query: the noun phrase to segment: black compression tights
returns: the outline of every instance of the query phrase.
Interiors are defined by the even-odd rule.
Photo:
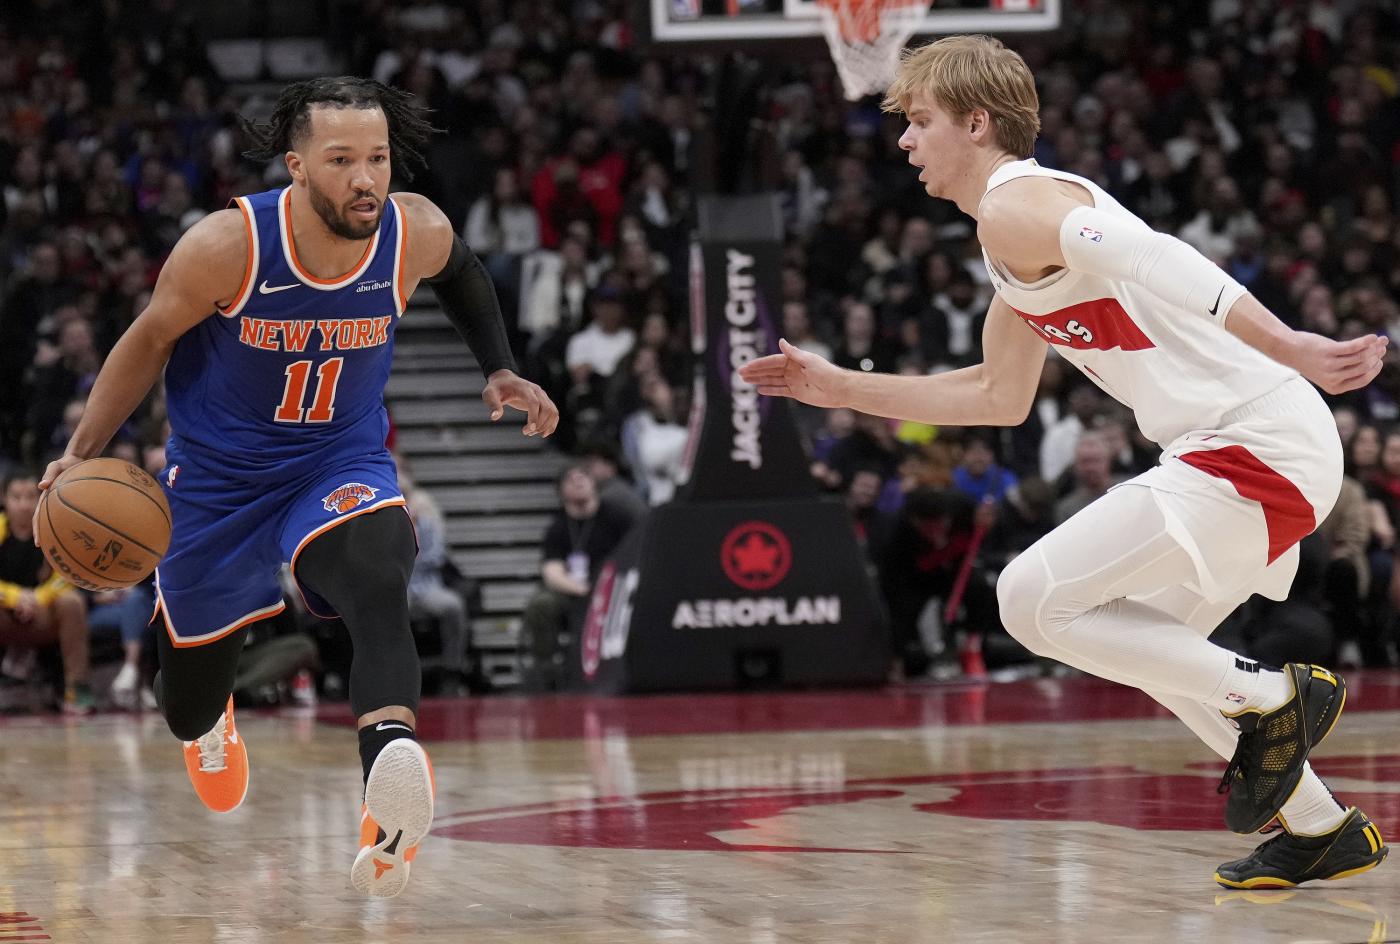
[[[386,706],[404,706],[417,713],[421,688],[421,668],[409,626],[407,587],[417,550],[410,520],[402,507],[392,506],[351,519],[316,538],[303,549],[297,560],[297,577],[334,607],[348,628],[354,648],[350,682],[351,707],[357,717]],[[169,727],[181,740],[193,740],[212,729],[231,694],[247,629],[241,629],[220,640],[195,647],[175,648],[165,632],[158,633],[162,668],[157,689]]]
[[[224,710],[234,686],[239,657],[248,630],[244,627],[214,642],[177,649],[171,642],[168,634],[162,627],[157,629],[160,669],[155,681],[155,691],[171,732],[184,741],[192,741],[209,731]]]

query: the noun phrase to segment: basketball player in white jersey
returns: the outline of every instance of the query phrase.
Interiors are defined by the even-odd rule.
[[[1362,872],[1382,862],[1388,850],[1375,827],[1359,809],[1342,807],[1307,764],[1307,754],[1334,726],[1346,697],[1342,680],[1315,665],[1264,666],[1214,645],[1206,638],[1224,617],[1253,593],[1284,599],[1297,567],[1297,543],[1325,518],[1339,494],[1343,457],[1333,418],[1310,382],[1333,394],[1365,386],[1379,371],[1387,340],[1369,336],[1342,343],[1287,328],[1232,278],[1180,240],[1154,231],[1088,179],[1043,168],[1030,159],[1039,125],[1035,82],[1021,57],[987,36],[955,36],[906,52],[884,106],[910,118],[900,142],[930,196],[950,200],[975,220],[994,294],[984,327],[984,363],[932,376],[894,376],[846,371],[782,341],[781,352],[745,364],[740,374],[764,394],[931,424],[1017,425],[1029,414],[1048,343],[1109,394],[1135,410],[1140,429],[1163,448],[1161,465],[1107,493],[1026,551],[1002,572],[997,588],[1005,627],[1031,651],[1150,693],[1230,763],[1222,782],[1228,827],[1246,835],[1278,823],[1284,830],[1243,859],[1219,866],[1214,878],[1229,888],[1283,887]]]

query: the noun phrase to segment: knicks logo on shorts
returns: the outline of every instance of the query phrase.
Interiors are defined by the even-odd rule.
[[[323,506],[326,511],[334,511],[340,514],[344,514],[363,504],[367,503],[373,500],[379,490],[360,483],[347,483],[338,487],[323,499]]]

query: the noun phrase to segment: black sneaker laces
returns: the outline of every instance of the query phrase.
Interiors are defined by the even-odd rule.
[[[1218,795],[1228,793],[1236,775],[1251,767],[1257,748],[1258,736],[1257,731],[1241,731],[1238,737],[1235,751],[1225,770],[1217,790]]]

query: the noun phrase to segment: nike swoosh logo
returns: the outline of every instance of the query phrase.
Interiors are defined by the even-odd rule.
[[[1223,285],[1213,306],[1210,308],[1209,313],[1213,316],[1217,315],[1217,310],[1221,299],[1223,295]]]
[[[412,728],[405,724],[401,723],[381,722],[376,726],[375,730],[383,730],[396,728],[400,728],[411,732]]]
[[[296,283],[273,287],[268,285],[267,281],[266,280],[260,285],[258,290],[260,294],[271,294],[297,287],[301,283]]]

